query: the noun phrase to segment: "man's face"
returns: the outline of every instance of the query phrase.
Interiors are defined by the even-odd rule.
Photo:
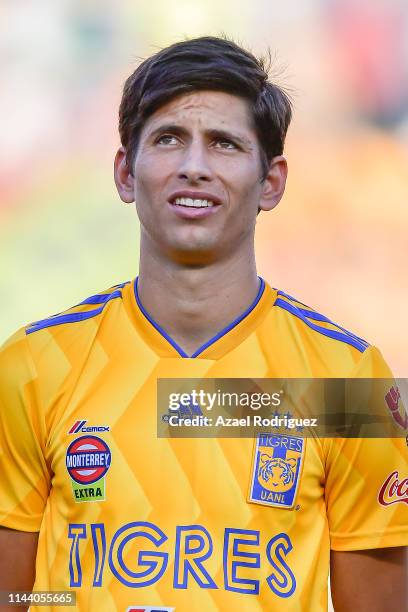
[[[222,92],[201,91],[180,96],[161,107],[147,120],[142,129],[133,170],[133,194],[142,228],[143,240],[166,255],[181,261],[201,264],[238,249],[244,240],[252,240],[257,213],[262,195],[260,147],[251,119],[248,103],[242,98]]]

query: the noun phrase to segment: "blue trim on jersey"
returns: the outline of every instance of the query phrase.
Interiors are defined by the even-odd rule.
[[[300,319],[312,329],[326,336],[348,344],[352,346],[361,352],[364,352],[368,346],[368,343],[347,332],[346,333],[321,327],[311,322],[305,315],[303,309],[298,308],[282,299],[278,298],[274,305],[282,308]],[[306,311],[308,315],[309,317],[311,311]],[[328,318],[327,322],[332,323]]]
[[[121,291],[117,290],[119,291],[115,291],[111,294],[106,294],[100,295],[100,294],[92,296],[81,302],[77,305],[92,304],[103,304],[110,300],[110,299],[114,299],[116,297],[121,297]]]
[[[102,304],[102,306],[96,309],[85,312],[62,314],[53,315],[47,318],[30,324],[26,330],[26,335],[48,327],[69,323],[83,321],[98,315],[102,312],[107,302],[122,296],[122,292],[118,290],[108,294],[92,296],[74,307],[87,304]],[[118,285],[114,287],[123,287],[128,283],[124,283],[122,285]]]
[[[212,338],[200,347],[193,353],[192,357],[196,357],[212,344],[225,335],[230,331],[237,325],[245,318],[249,315],[251,311],[255,308],[262,296],[265,288],[265,283],[263,279],[259,277],[260,282],[258,292],[255,299],[252,303],[240,316],[235,319],[228,325],[219,332]]]
[[[114,297],[121,297],[121,293],[120,289],[121,289],[131,282],[126,280],[126,282],[112,286],[111,289],[116,289],[112,293],[104,294],[98,294],[91,296],[78,304],[76,306],[87,304],[103,304],[111,299],[114,299]]]
[[[134,285],[134,290],[136,302],[142,313],[152,325],[176,350],[183,358],[195,358],[207,348],[213,344],[230,331],[246,317],[247,317],[256,306],[262,297],[265,287],[265,281],[260,277],[258,277],[260,282],[258,292],[252,304],[239,316],[209,340],[202,345],[190,356],[178,345],[176,341],[172,339],[170,335],[150,316],[141,303],[138,291],[138,277],[136,277]]]
[[[304,309],[297,306],[294,306],[308,318],[329,323],[335,326],[358,341],[364,344],[368,347],[370,345],[367,341],[339,325],[335,323],[325,316],[315,311],[310,309],[310,307],[304,304],[295,298],[284,292],[279,290],[277,295],[282,295],[287,298],[298,303],[305,307]]]
[[[328,318],[314,311],[310,311],[305,309],[299,308],[299,309],[307,318],[320,321],[329,323],[334,325],[347,334],[368,347],[369,343],[365,340],[359,337],[353,333],[347,330],[341,326],[335,323]]]
[[[82,313],[75,313],[64,315],[54,316],[53,318],[42,320],[32,324],[26,331],[26,335],[42,329],[49,327],[63,324],[68,323],[77,322],[91,318],[101,313],[103,309],[103,306],[98,309]]]
[[[307,308],[310,308],[305,304],[304,304],[298,300],[294,297],[281,290],[279,290],[275,288],[279,296],[280,295],[281,295],[293,301],[295,301],[304,306]]]
[[[157,323],[155,321],[144,308],[141,302],[138,291],[138,277],[136,277],[134,285],[134,292],[136,301],[138,306],[142,313],[145,317],[152,325],[176,350],[182,357],[187,358],[189,357],[187,353],[172,339],[170,335],[166,333],[164,329]]]

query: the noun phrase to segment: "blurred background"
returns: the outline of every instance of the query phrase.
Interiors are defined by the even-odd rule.
[[[397,376],[408,376],[406,311],[408,306],[407,266],[408,178],[408,3],[404,0],[300,0],[276,3],[269,0],[156,0],[149,2],[103,0],[1,0],[0,7],[0,242],[1,303],[0,336],[2,340],[23,324],[60,311],[105,288],[135,276],[138,268],[138,225],[134,207],[121,204],[112,177],[112,161],[118,144],[117,112],[124,80],[144,57],[181,38],[225,33],[257,54],[263,54],[269,46],[275,59],[274,79],[291,91],[294,102],[294,118],[285,148],[290,170],[286,196],[274,212],[260,215],[257,232],[257,248],[260,272],[268,281],[380,347]]]

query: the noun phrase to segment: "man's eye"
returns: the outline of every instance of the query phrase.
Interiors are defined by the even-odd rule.
[[[215,142],[219,145],[221,145],[221,148],[226,149],[230,149],[232,150],[237,148],[235,144],[232,141],[224,139],[220,139]]]
[[[160,136],[155,143],[168,145],[175,144],[179,141],[178,140],[175,136],[167,134]]]

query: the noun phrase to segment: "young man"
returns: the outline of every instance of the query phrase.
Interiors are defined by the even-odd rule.
[[[121,146],[115,158],[115,181],[122,201],[135,202],[141,226],[140,277],[99,293],[63,313],[26,326],[8,341],[1,351],[1,485],[0,510],[1,590],[70,590],[76,593],[78,611],[172,610],[185,611],[326,610],[329,563],[336,610],[379,610],[404,608],[404,547],[407,543],[406,450],[401,440],[296,439],[271,432],[262,449],[258,439],[157,438],[156,386],[158,378],[387,377],[391,374],[377,349],[281,291],[273,289],[257,276],[254,253],[254,232],[258,211],[272,211],[283,195],[288,168],[282,149],[291,114],[289,99],[269,80],[262,63],[231,41],[207,37],[174,44],[145,61],[126,82],[120,110]],[[276,490],[291,493],[262,500],[250,486],[260,475],[255,469],[261,452],[277,460]]]

